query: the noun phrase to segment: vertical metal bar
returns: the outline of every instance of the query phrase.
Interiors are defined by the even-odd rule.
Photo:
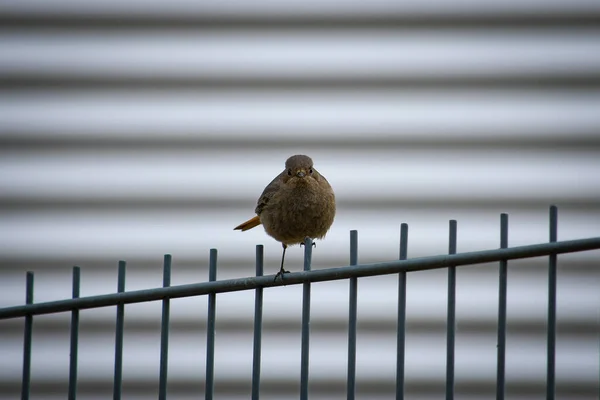
[[[167,396],[168,357],[170,317],[170,299],[165,297],[162,301],[161,335],[160,359],[159,374],[159,400],[166,400]],[[169,287],[171,283],[171,266],[172,258],[170,254],[164,255],[163,270],[163,287]]]
[[[113,400],[120,400],[122,392],[122,367],[123,339],[124,317],[124,303],[117,304],[116,328],[115,349],[115,363],[114,372],[113,395]],[[125,283],[126,261],[119,261],[118,268],[118,293],[121,293],[125,291]]]
[[[22,382],[21,396],[22,400],[25,400],[29,399],[30,393],[31,359],[32,339],[33,317],[32,315],[25,316],[24,339],[23,361]],[[33,304],[34,275],[33,272],[27,272],[26,277],[26,304]]]
[[[75,400],[77,391],[77,380],[78,358],[78,344],[79,322],[79,309],[73,309],[71,317],[70,350],[69,380],[68,399],[71,400]],[[80,267],[74,265],[73,269],[72,286],[72,298],[79,298],[80,294]]]
[[[396,400],[404,400],[404,390],[405,344],[406,312],[406,272],[403,271],[398,274],[398,301],[397,334],[397,357],[396,380]],[[400,249],[399,260],[406,260],[407,256],[408,224],[402,222],[401,226],[400,239]]]
[[[258,287],[255,291],[254,329],[253,363],[252,380],[252,400],[259,400],[260,388],[261,358],[262,325],[263,297],[263,287]],[[263,276],[264,258],[264,249],[263,245],[256,245],[256,276],[258,277]]]
[[[447,317],[447,348],[446,371],[446,399],[450,400],[454,399],[455,376],[454,377],[455,357],[455,337],[456,321],[455,316],[456,294],[456,267],[452,266],[448,268],[448,294]],[[450,220],[449,225],[449,254],[456,254],[457,242],[457,220]]]
[[[205,398],[208,400],[212,400],[214,393],[214,358],[215,336],[216,301],[216,294],[211,292],[208,296],[208,306],[207,329],[207,345],[206,368],[206,389]],[[209,272],[209,281],[216,281],[217,271],[217,249],[210,249]]]
[[[501,260],[499,266],[499,295],[498,318],[497,345],[497,373],[496,396],[497,400],[505,399],[505,359],[507,312],[507,260]],[[508,214],[502,212],[501,217],[500,248],[508,248]]]
[[[356,349],[357,327],[357,277],[352,277],[349,281],[349,316],[348,339],[348,358],[347,391],[347,400],[355,400],[355,386],[356,364]],[[356,230],[350,230],[350,265],[357,265],[358,259],[357,253],[358,247],[358,234]]]
[[[555,399],[555,356],[556,334],[556,302],[557,280],[557,254],[550,254],[549,259],[548,301],[547,355],[547,390],[546,399],[551,400]],[[550,207],[549,218],[549,242],[557,242],[557,207],[554,205]]]
[[[300,400],[308,400],[308,387],[309,365],[309,346],[310,324],[311,283],[303,283],[302,321],[301,355],[301,379]],[[304,244],[305,251],[304,254],[304,271],[310,271],[311,267],[312,251],[313,243],[310,238],[306,238]]]

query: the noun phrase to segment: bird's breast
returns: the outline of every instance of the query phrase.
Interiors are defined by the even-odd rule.
[[[305,237],[321,238],[325,235],[332,223],[335,215],[335,198],[330,188],[316,185],[299,185],[279,191],[262,213],[260,217],[267,233],[276,239],[287,244],[301,243]]]

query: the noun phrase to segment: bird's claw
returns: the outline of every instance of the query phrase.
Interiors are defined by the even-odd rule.
[[[281,277],[282,282],[284,278],[284,274],[291,272],[284,269],[282,267],[279,272],[275,275],[274,282],[277,281],[278,276],[279,277]]]
[[[316,242],[313,241],[312,243],[312,247],[315,248],[316,248]],[[300,242],[300,247],[301,247],[305,246],[305,242],[303,241],[304,242]]]

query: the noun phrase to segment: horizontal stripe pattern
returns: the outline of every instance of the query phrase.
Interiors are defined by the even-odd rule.
[[[35,271],[35,302],[70,298],[72,265],[82,266],[81,296],[116,292],[116,261],[128,260],[127,290],[161,287],[163,253],[173,253],[173,285],[207,281],[209,248],[219,248],[219,280],[253,275],[254,245],[265,244],[265,275],[276,272],[282,248],[259,228],[241,234],[232,228],[252,215],[257,197],[291,154],[308,153],[336,191],[339,212],[329,235],[314,248],[313,269],[348,265],[349,229],[359,230],[359,263],[397,259],[400,222],[409,223],[409,258],[447,253],[448,219],[458,219],[458,252],[499,248],[499,213],[509,212],[509,246],[548,242],[548,206],[559,206],[559,240],[599,236],[600,216],[600,3],[591,0],[484,3],[475,1],[335,2],[183,2],[85,2],[53,0],[42,3],[2,2],[0,12],[0,307],[23,304],[26,271]],[[600,273],[597,250],[558,257],[557,397],[573,399],[595,399],[600,383],[597,339]],[[547,262],[541,258],[508,262],[507,398],[522,400],[545,396]],[[457,272],[456,395],[462,399],[494,397],[498,285],[498,265],[462,266]],[[446,271],[425,271],[407,275],[406,393],[412,399],[434,399],[444,396]],[[357,396],[371,399],[394,396],[396,279],[383,276],[358,280]],[[348,282],[315,283],[312,288],[310,398],[343,398],[345,393]],[[301,288],[291,287],[265,289],[262,394],[266,400],[298,397]],[[217,296],[215,393],[220,399],[246,398],[250,389],[253,292]],[[173,299],[168,396],[179,400],[204,393],[206,298]],[[123,397],[144,398],[157,395],[160,303],[125,306]],[[82,400],[111,396],[115,309],[81,311],[78,390]],[[34,317],[32,396],[64,398],[67,392],[69,314]],[[0,320],[0,399],[18,397],[21,376],[22,320]],[[287,255],[289,270],[301,271],[301,251],[291,247]]]

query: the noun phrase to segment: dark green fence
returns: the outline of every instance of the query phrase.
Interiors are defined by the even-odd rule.
[[[255,290],[254,341],[252,381],[252,399],[259,399],[260,385],[263,289],[274,286],[303,284],[301,353],[300,368],[301,399],[308,399],[311,289],[311,283],[344,279],[349,279],[350,290],[349,303],[347,399],[354,399],[355,390],[357,306],[357,284],[360,277],[390,274],[398,274],[398,295],[396,399],[404,399],[404,366],[407,272],[444,268],[448,268],[446,398],[454,398],[455,287],[456,281],[456,267],[483,263],[500,262],[497,352],[497,374],[496,389],[497,399],[504,399],[505,379],[507,271],[508,260],[548,256],[548,303],[546,397],[553,400],[555,396],[555,367],[557,254],[600,249],[600,237],[557,242],[557,207],[550,207],[549,243],[508,248],[508,214],[502,214],[500,220],[500,249],[456,254],[457,222],[452,220],[449,225],[449,255],[408,259],[408,224],[401,224],[399,260],[372,264],[358,264],[358,235],[356,231],[350,231],[350,266],[311,271],[312,241],[307,238],[304,248],[304,271],[285,274],[283,279],[275,279],[275,275],[263,276],[263,245],[256,246],[256,276],[217,281],[217,249],[210,249],[209,282],[170,286],[171,270],[171,255],[164,255],[163,287],[125,292],[126,262],[119,261],[117,293],[96,296],[80,297],[80,267],[73,267],[73,299],[40,303],[34,303],[34,274],[27,272],[25,305],[0,309],[0,319],[24,318],[24,336],[22,390],[22,399],[29,399],[33,320],[35,315],[71,312],[71,330],[69,380],[69,400],[77,397],[77,379],[79,310],[112,306],[116,306],[116,327],[113,399],[121,399],[124,313],[125,304],[162,300],[161,341],[159,375],[159,399],[167,398],[170,298],[208,295],[206,374],[205,399],[212,399],[214,387],[214,359],[216,304],[218,293],[249,290]]]

